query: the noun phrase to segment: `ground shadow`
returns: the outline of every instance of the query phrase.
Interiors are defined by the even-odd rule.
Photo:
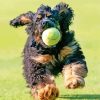
[[[73,95],[62,95],[58,98],[60,98],[68,100],[66,99],[76,100],[74,99],[79,100],[84,100],[82,99],[89,100],[100,100],[100,94],[85,94],[75,95],[71,94]]]

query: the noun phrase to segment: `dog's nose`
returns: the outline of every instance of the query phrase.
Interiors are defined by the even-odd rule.
[[[49,21],[43,21],[42,24],[43,27],[47,28],[54,27],[55,26],[53,22]]]

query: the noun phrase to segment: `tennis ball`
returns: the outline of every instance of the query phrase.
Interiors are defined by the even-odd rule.
[[[58,43],[61,37],[61,35],[58,29],[54,28],[49,28],[45,30],[42,34],[42,39],[44,43],[48,46],[52,46]]]

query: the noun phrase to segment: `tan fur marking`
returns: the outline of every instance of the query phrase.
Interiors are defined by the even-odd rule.
[[[34,38],[37,43],[39,43],[41,39],[39,35],[35,35]]]
[[[72,89],[80,87],[84,87],[85,83],[84,80],[84,76],[85,78],[87,73],[86,69],[85,69],[83,64],[71,63],[73,64],[66,65],[63,70],[64,81],[65,87]]]
[[[31,92],[35,100],[56,100],[56,99],[59,95],[59,91],[57,87],[56,86],[54,79],[54,76],[50,75],[46,76],[48,77],[44,77],[44,82],[38,84],[32,87]]]
[[[28,18],[24,16],[22,16],[20,20],[21,20],[22,23],[26,24],[31,22],[32,21]]]
[[[46,15],[48,17],[52,15],[50,12],[47,12]]]
[[[33,96],[34,96],[36,100],[55,100],[59,95],[59,91],[55,84],[46,84],[45,86],[39,89],[38,89],[36,94],[33,94]],[[33,91],[35,90],[31,90]],[[35,92],[31,92],[33,93]]]
[[[60,11],[59,13],[66,12],[66,8],[61,10]]]
[[[38,13],[37,18],[41,19],[42,17],[43,16],[39,14]]]
[[[53,56],[46,54],[48,55],[41,55],[34,57],[32,57],[30,58],[38,62],[42,63],[46,63],[51,62],[53,58],[51,57]]]
[[[60,55],[59,56],[61,60],[62,60],[67,56],[72,53],[72,48],[71,48],[67,46],[65,46],[65,48],[64,46],[60,52]]]

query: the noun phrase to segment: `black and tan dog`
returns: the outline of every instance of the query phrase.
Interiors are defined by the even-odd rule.
[[[32,94],[35,98],[37,100],[54,100],[58,97],[59,93],[59,91],[54,80],[54,76],[57,76],[61,72],[64,78],[64,84],[66,88],[73,89],[81,87],[84,87],[85,83],[84,79],[86,76],[88,71],[87,68],[85,58],[82,51],[80,46],[77,42],[74,37],[74,31],[70,31],[69,28],[69,27],[72,22],[73,14],[74,16],[73,11],[67,4],[63,3],[60,3],[53,8],[55,9],[51,9],[51,7],[43,5],[41,5],[38,9],[36,13],[34,13],[30,11],[26,13],[22,14],[14,19],[10,21],[10,25],[14,26],[15,27],[26,25],[28,25],[27,26],[26,30],[28,34],[28,38],[25,46],[23,52],[24,75],[26,79],[28,85],[31,89]],[[48,28],[50,28],[53,27],[57,28],[60,32],[62,36],[61,39],[56,45],[49,47],[44,44],[41,38],[43,31],[47,29]]]

